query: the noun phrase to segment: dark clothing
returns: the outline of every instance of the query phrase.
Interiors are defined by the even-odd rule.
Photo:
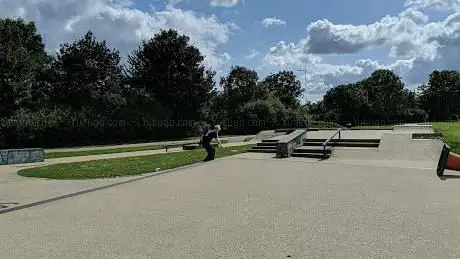
[[[215,159],[215,151],[214,147],[210,144],[204,144],[203,146],[207,152],[207,156],[206,157],[203,161],[204,162],[210,161]]]
[[[204,145],[206,144],[210,144],[212,140],[218,136],[216,131],[212,130],[209,130],[202,138],[202,144]]]
[[[207,156],[206,157],[203,161],[204,162],[210,161],[215,159],[215,150],[213,146],[211,145],[211,141],[218,136],[217,132],[213,130],[209,130],[206,134],[204,134],[201,140],[201,143],[207,152]]]

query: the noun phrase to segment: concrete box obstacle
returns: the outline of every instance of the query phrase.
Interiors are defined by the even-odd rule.
[[[26,149],[10,149],[0,150],[0,165],[20,164],[27,163],[43,162],[44,160],[44,149],[40,148],[30,148]]]

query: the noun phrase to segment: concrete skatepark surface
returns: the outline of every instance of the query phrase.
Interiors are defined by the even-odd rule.
[[[17,175],[17,171],[27,168],[57,164],[105,159],[162,154],[185,151],[181,148],[172,148],[167,151],[163,150],[156,150],[120,153],[97,155],[58,158],[52,159],[46,159],[45,162],[26,164],[18,164],[14,165],[0,166],[0,204],[7,202],[13,202],[18,204],[7,205],[9,208],[51,198],[62,195],[66,195],[71,193],[125,181],[127,177],[122,177],[107,179],[73,180],[56,180],[29,178]],[[234,143],[224,143],[223,146],[227,147],[245,145],[254,142],[238,142]],[[141,176],[131,176],[130,178],[143,177]],[[0,206],[0,214],[3,208]]]
[[[458,217],[460,213],[460,177],[448,176],[445,182],[436,177],[437,150],[443,142],[439,140],[413,140],[408,129],[401,134],[385,131],[358,131],[361,138],[381,137],[379,149],[334,149],[335,155],[324,161],[302,158],[272,159],[273,154],[246,153],[200,164],[104,189],[19,210],[0,214],[2,258],[256,258],[332,258],[406,257],[415,258],[456,258],[460,253],[460,231]],[[30,179],[30,183],[21,192],[26,193],[33,190],[33,181],[46,185],[44,180]],[[84,188],[90,188],[109,180],[91,180]],[[321,139],[321,132],[311,132]]]

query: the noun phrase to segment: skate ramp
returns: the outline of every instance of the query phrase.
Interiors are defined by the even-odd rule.
[[[406,161],[417,163],[423,162],[425,164],[431,167],[436,168],[444,144],[441,139],[413,139],[412,133],[407,133],[385,132],[383,134],[378,148],[335,148],[331,157],[332,159],[339,160],[364,160],[387,161],[391,164],[391,161]]]
[[[393,127],[393,131],[396,133],[434,133],[434,131],[431,124],[405,124],[403,125],[396,125]]]
[[[341,132],[341,138],[346,139],[380,139],[383,135],[385,133],[390,132],[394,132],[391,130],[353,130],[343,129]],[[330,136],[336,132],[336,130],[321,130],[319,131],[308,131],[306,134],[306,138],[309,139],[326,139]]]
[[[275,130],[264,130],[266,131],[262,131],[257,134],[256,135],[254,139],[255,140],[264,140],[273,138],[281,136],[286,135],[286,132],[275,132]]]

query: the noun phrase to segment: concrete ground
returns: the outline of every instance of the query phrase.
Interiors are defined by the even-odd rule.
[[[18,176],[17,171],[27,168],[56,164],[116,158],[141,156],[157,154],[161,154],[177,152],[183,152],[182,148],[168,149],[168,153],[164,150],[156,150],[107,154],[101,155],[83,156],[48,159],[44,162],[38,163],[10,165],[0,166],[0,214],[3,209],[15,207],[38,201],[85,190],[126,181],[126,178],[136,178],[141,176],[123,177],[108,179],[72,180],[59,180],[41,179]],[[248,144],[254,142],[237,142],[235,143],[227,143],[223,144],[224,147],[239,146]]]
[[[221,258],[368,258],[372,257],[389,258],[456,258],[460,252],[460,231],[458,217],[460,210],[458,179],[439,180],[432,169],[414,168],[392,168],[370,165],[329,164],[309,161],[299,162],[271,159],[260,160],[241,156],[226,158],[126,184],[0,215],[2,258]]]
[[[459,175],[446,170],[443,180],[436,176],[436,168],[442,140],[411,140],[411,132],[418,132],[416,127],[398,128],[398,134],[392,131],[345,131],[343,137],[381,138],[380,148],[370,149],[334,149],[332,158],[324,160],[299,158],[274,159],[272,154],[245,153],[162,173],[130,178],[83,181],[63,181],[28,179],[0,185],[0,203],[18,200],[22,202],[19,206],[0,210],[0,224],[3,228],[0,234],[2,258],[289,258],[456,258],[460,253],[460,222]],[[328,132],[316,132],[313,138],[321,138]],[[428,132],[430,128],[422,128],[422,132]],[[84,193],[73,193],[83,190],[89,190]]]

